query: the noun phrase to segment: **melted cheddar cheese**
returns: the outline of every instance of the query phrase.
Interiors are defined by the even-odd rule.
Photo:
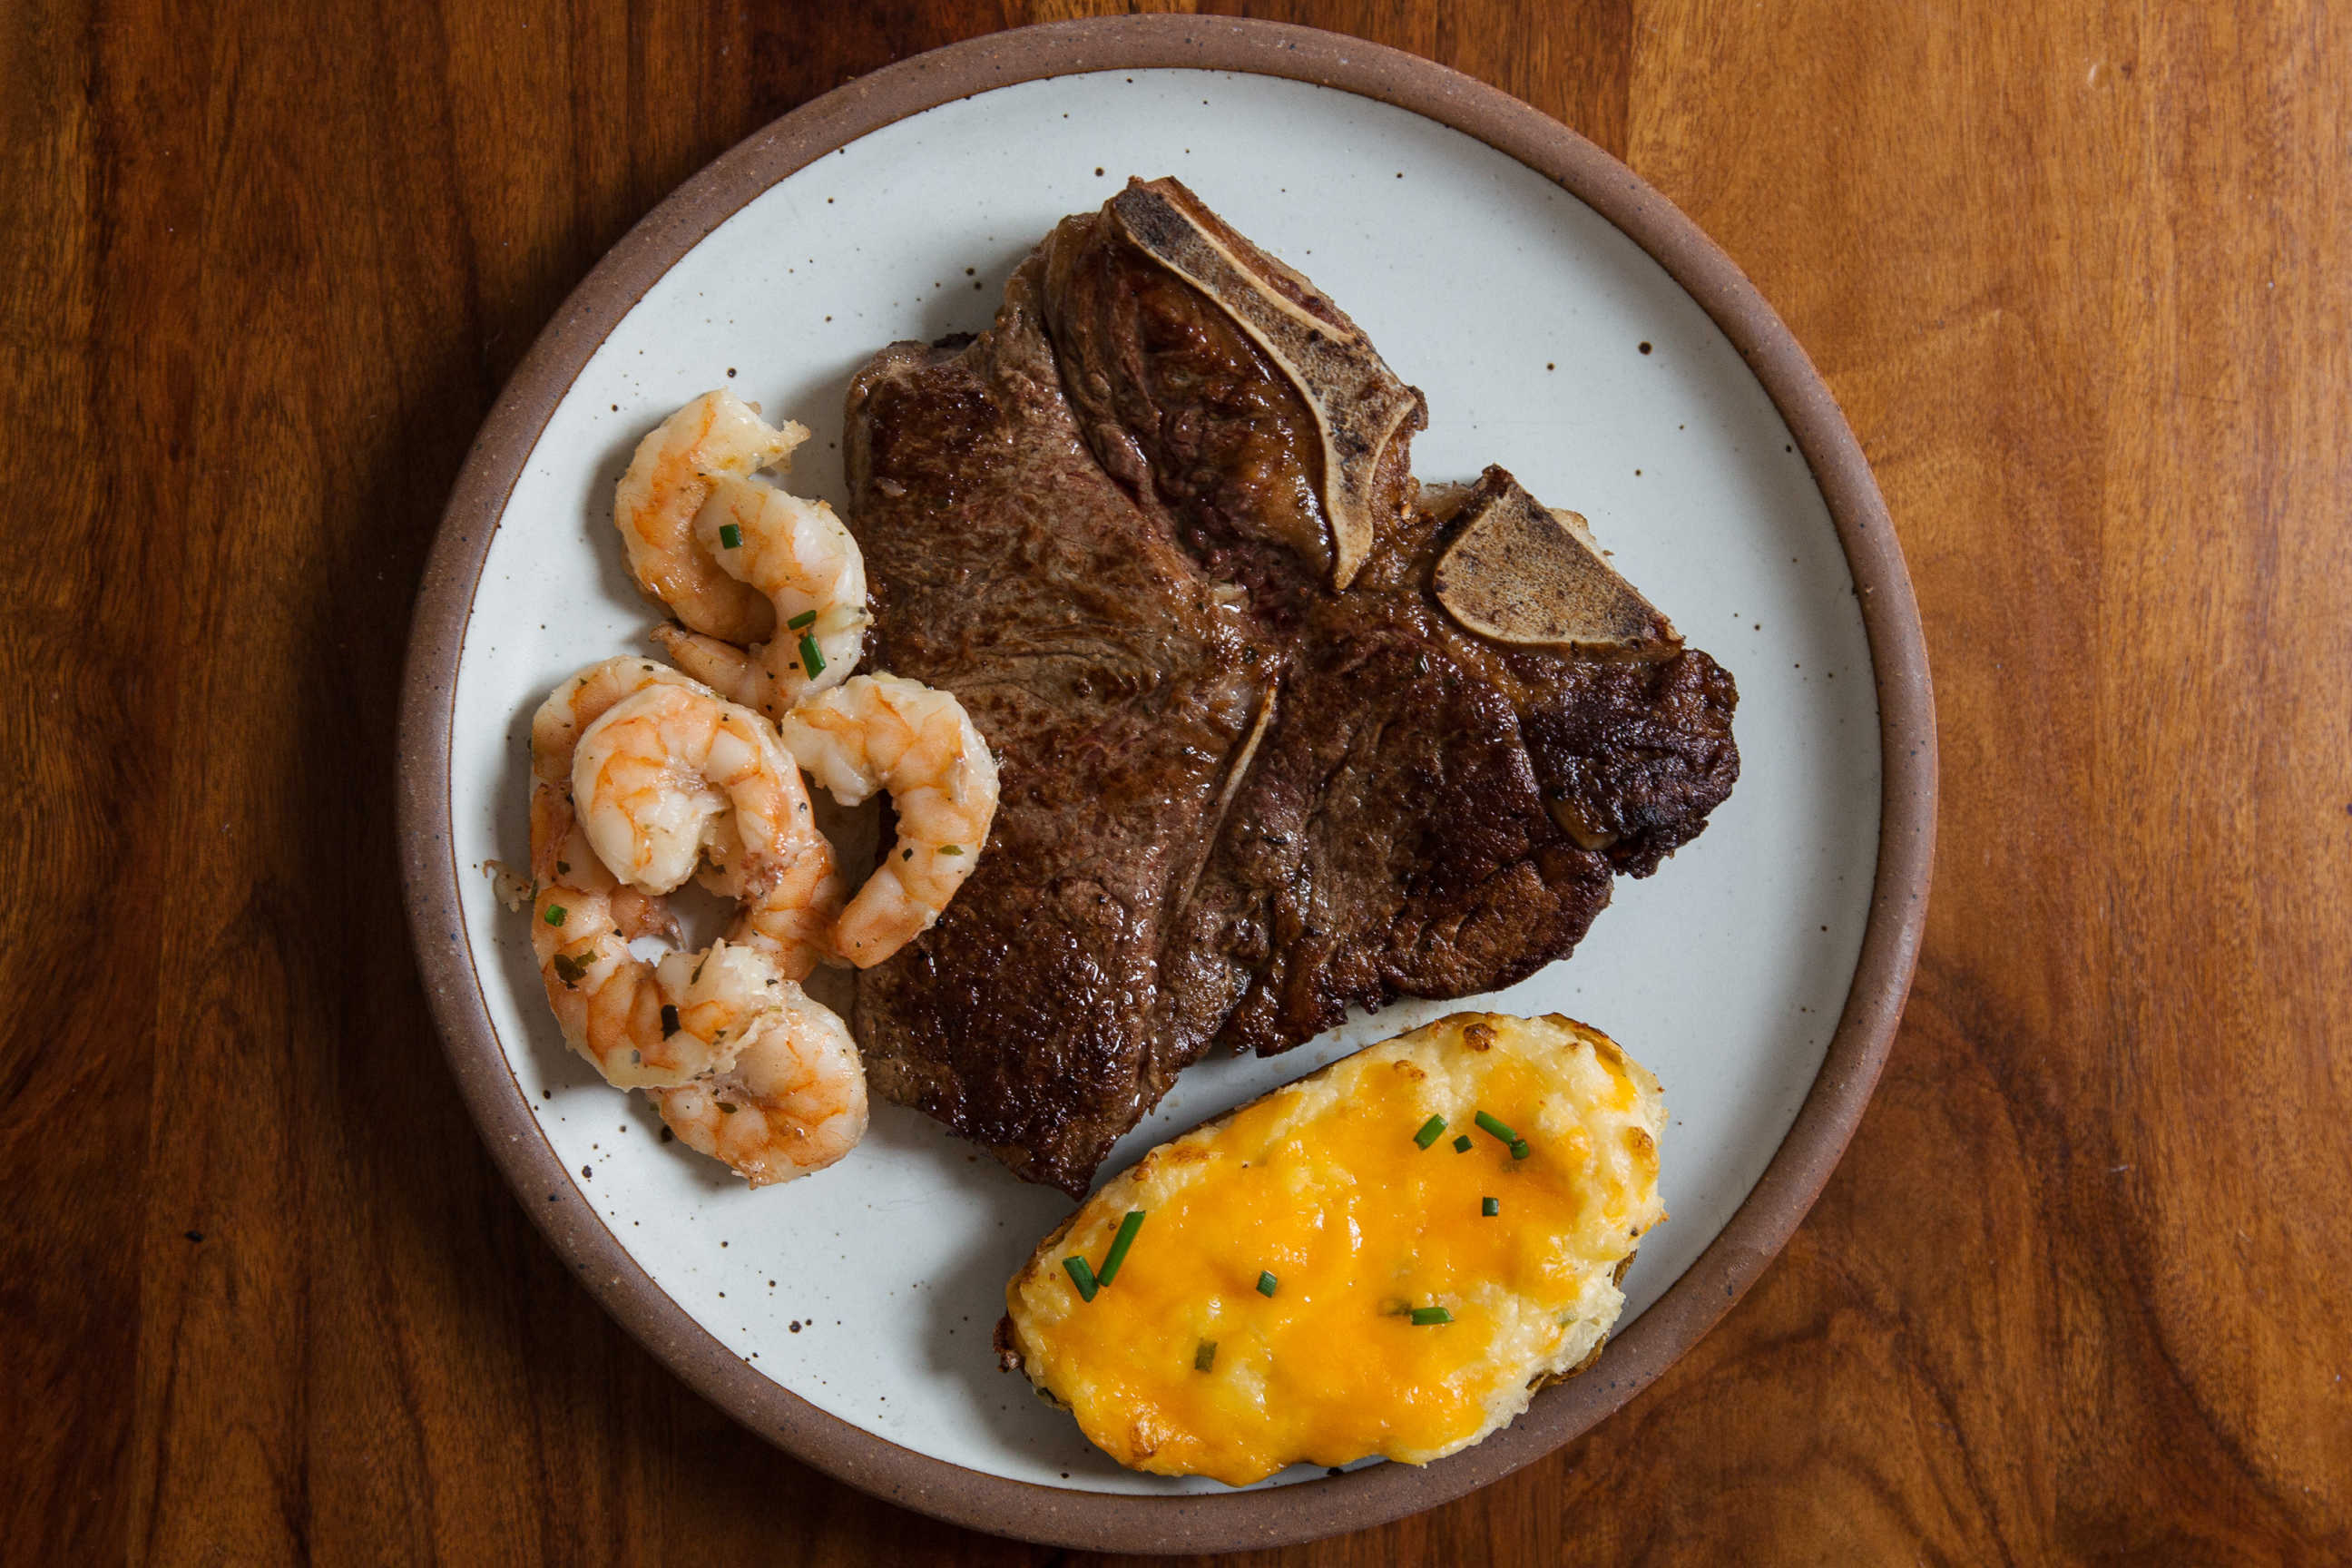
[[[1158,1148],[1084,1205],[1009,1284],[1006,1342],[1039,1389],[1073,1411],[1087,1436],[1129,1468],[1248,1484],[1297,1461],[1339,1466],[1373,1454],[1420,1464],[1475,1442],[1524,1410],[1533,1385],[1577,1368],[1597,1351],[1623,1302],[1615,1279],[1642,1234],[1665,1217],[1657,1199],[1657,1139],[1665,1117],[1656,1080],[1602,1035],[1565,1018],[1459,1014],[1353,1056]],[[1114,1280],[1085,1301],[1062,1260],[1076,1255],[1099,1269],[1126,1213],[1147,1214]],[[1525,1159],[1474,1120],[1482,1110],[1526,1141]],[[1414,1137],[1434,1115],[1446,1124],[1424,1149]],[[1437,1307],[1452,1321],[1416,1325],[1411,1312]],[[1261,1271],[1276,1277],[1272,1297],[1258,1289]]]

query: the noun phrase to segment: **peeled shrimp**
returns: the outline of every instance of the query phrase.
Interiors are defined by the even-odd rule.
[[[764,1022],[729,1069],[681,1087],[650,1091],[666,1121],[690,1147],[724,1162],[754,1188],[813,1173],[840,1160],[864,1136],[868,1118],[866,1087],[856,1047],[842,1019],[788,982],[782,988],[782,1005]]]
[[[778,719],[809,694],[840,685],[858,663],[867,621],[866,576],[858,544],[827,504],[797,498],[761,479],[722,478],[693,521],[694,539],[725,572],[769,599],[780,627],[771,639],[747,651],[730,641],[665,626],[652,635],[678,665],[731,700]],[[813,668],[804,656],[812,643],[817,653]]]
[[[675,671],[642,659],[620,658],[590,668],[557,688],[533,718],[533,940],[547,994],[568,1042],[616,1086],[673,1086],[729,1066],[780,1003],[782,987],[814,963],[840,892],[829,848],[813,828],[799,775],[760,719]],[[685,879],[670,879],[684,836],[688,870],[706,856],[723,863],[713,878],[747,899],[730,934],[701,953],[673,952],[652,963],[629,952],[628,940],[646,935],[677,942],[679,927],[660,895]],[[667,768],[681,794],[714,790],[724,796],[719,812],[679,811],[625,789]],[[595,841],[612,846],[637,885],[615,876]],[[641,852],[631,810],[653,819]],[[648,717],[657,713],[672,721],[667,733]]]
[[[763,951],[786,980],[804,978],[826,954],[824,933],[840,905],[841,888],[830,844],[816,828],[798,767],[764,719],[701,688],[662,683],[646,687],[612,705],[580,735],[572,769],[572,794],[590,846],[623,884],[647,895],[667,894],[707,864],[706,885],[741,901],[727,940]]]
[[[645,935],[677,941],[678,925],[662,900],[622,885],[595,852],[574,808],[570,777],[579,739],[601,713],[636,691],[666,683],[702,690],[682,675],[641,659],[616,658],[591,667],[558,688],[533,716],[531,835],[534,895],[531,932],[548,997],[568,1043],[615,1085],[677,1084],[729,1063],[749,1039],[753,1023],[773,1009],[782,977],[765,953],[718,944],[709,955],[672,953],[655,965],[630,953],[628,941]]]
[[[836,952],[861,969],[880,963],[934,923],[978,861],[999,799],[996,763],[956,697],[918,683],[885,675],[859,676],[806,700],[785,716],[779,728],[794,759],[843,804],[855,805],[878,790],[889,792],[898,816],[898,837],[880,865],[842,912],[833,938]]]
[[[693,521],[718,482],[784,464],[810,432],[795,422],[771,428],[755,407],[722,387],[691,400],[641,441],[615,491],[615,520],[625,542],[630,572],[645,592],[665,604],[689,629],[738,645],[761,643],[775,633],[775,616],[767,595],[725,572],[694,536]]]

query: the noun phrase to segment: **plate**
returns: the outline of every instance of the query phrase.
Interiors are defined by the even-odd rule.
[[[1844,1145],[1883,1061],[1910,976],[1924,910],[1933,827],[1934,740],[1924,652],[1901,555],[1854,440],[1802,353],[1736,268],[1664,200],[1590,144],[1522,104],[1423,60],[1328,35],[1266,24],[1157,16],[1024,29],[911,59],[813,102],[730,152],[644,220],[581,286],[517,372],[467,460],[428,566],[407,666],[401,780],[405,884],[421,967],[467,1102],[523,1202],[592,1291],[681,1376],[755,1430],[836,1477],[938,1516],[1003,1533],[1087,1548],[1228,1550],[1359,1528],[1457,1496],[1552,1449],[1629,1399],[1725,1312],[1793,1230]],[[1424,479],[1467,478],[1499,460],[1551,503],[1582,510],[1623,572],[1739,679],[1743,779],[1706,834],[1646,882],[1625,881],[1577,955],[1481,1005],[1583,1017],[1620,1039],[1666,1084],[1664,1190],[1674,1220],[1643,1245],[1616,1338],[1601,1361],[1486,1444],[1424,1468],[1373,1462],[1337,1475],[1301,1467],[1246,1490],[1120,1471],[990,1353],[1004,1280],[1069,1202],[1016,1180],[919,1114],[886,1105],[853,1156],[820,1177],[758,1193],[657,1133],[647,1102],[613,1091],[565,1048],[542,996],[525,919],[498,903],[488,868],[527,864],[528,717],[550,688],[591,659],[644,650],[654,616],[625,577],[610,513],[613,484],[640,437],[687,398],[720,384],[814,428],[790,484],[841,503],[841,404],[848,376],[886,342],[985,327],[1009,271],[1061,216],[1098,206],[1130,174],[1179,175],[1229,221],[1339,300],[1433,411],[1413,458]],[[1399,1005],[1274,1060],[1203,1062],[1112,1155],[1107,1173],[1177,1130],[1464,1002]]]

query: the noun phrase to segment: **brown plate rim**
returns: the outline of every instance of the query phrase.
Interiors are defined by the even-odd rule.
[[[573,291],[523,360],[484,425],[456,485],[420,584],[404,678],[397,766],[403,886],[421,972],[454,1073],[496,1159],[547,1237],[605,1308],[662,1362],[743,1424],[815,1468],[885,1499],[963,1526],[1056,1545],[1115,1552],[1226,1552],[1286,1544],[1375,1525],[1465,1496],[1579,1436],[1643,1390],[1728,1310],[1785,1244],[1821,1192],[1860,1119],[1892,1044],[1918,954],[1932,867],[1937,774],[1934,709],[1923,634],[1900,546],[1864,454],[1824,382],[1787,328],[1732,260],[1664,196],[1595,144],[1505,92],[1415,56],[1339,35],[1266,21],[1149,15],[1046,24],[953,44],[887,68],[811,101],[729,150],[638,223]],[[1478,1446],[1423,1468],[1392,1463],[1267,1490],[1163,1497],[1094,1493],[992,1477],[903,1448],[803,1401],[730,1352],[648,1278],[583,1199],[541,1131],[492,1030],[461,918],[448,795],[454,690],[473,597],[501,511],[541,430],[598,346],[651,284],[722,221],[782,178],[856,138],[935,106],[1020,82],[1091,71],[1174,68],[1268,75],[1344,90],[1405,109],[1471,135],[1544,174],[1601,213],[1658,261],[1726,332],[1780,410],[1822,491],[1858,590],[1880,705],[1883,764],[1881,837],[1870,912],[1853,986],[1813,1087],[1763,1176],[1705,1253],[1583,1375],[1544,1391],[1518,1421]]]

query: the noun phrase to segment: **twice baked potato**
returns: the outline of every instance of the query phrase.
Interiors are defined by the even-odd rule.
[[[1535,1388],[1591,1363],[1624,1303],[1617,1284],[1643,1234],[1665,1218],[1657,1195],[1658,1140],[1666,1118],[1658,1081],[1600,1032],[1564,1017],[1460,1013],[1364,1050],[1157,1148],[1092,1197],[1043,1243],[1009,1285],[998,1350],[1047,1397],[1072,1411],[1088,1438],[1129,1468],[1248,1484],[1297,1461],[1337,1467],[1375,1454],[1417,1465],[1475,1443],[1524,1411]]]

